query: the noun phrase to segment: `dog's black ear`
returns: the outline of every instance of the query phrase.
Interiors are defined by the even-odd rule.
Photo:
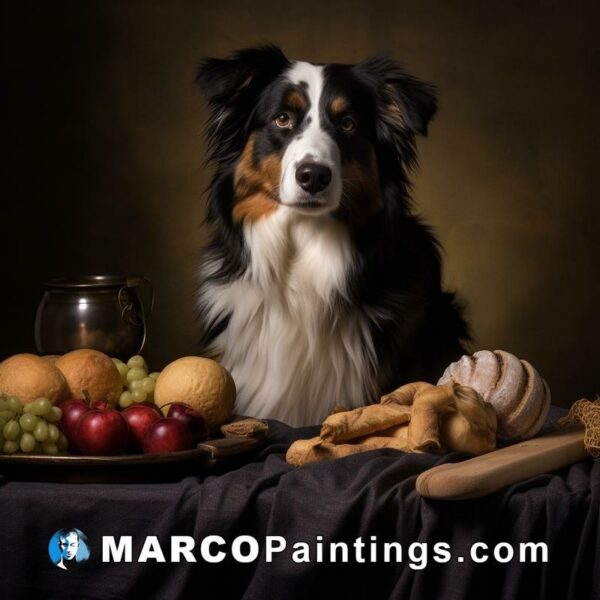
[[[379,54],[367,59],[354,67],[362,74],[367,77],[378,91],[387,119],[396,126],[416,134],[427,135],[428,124],[435,113],[437,108],[437,102],[435,88],[432,84],[422,81],[406,73],[398,63],[385,54]]]
[[[252,114],[257,104],[260,94],[268,84],[278,76],[290,63],[278,47],[271,44],[237,51],[227,59],[208,58],[202,61],[197,74],[196,81],[202,92],[206,95],[211,111],[207,129],[209,144],[209,159],[220,161],[229,159],[239,154],[247,137]]]
[[[200,64],[196,79],[198,85],[213,107],[222,107],[234,101],[241,95],[263,86],[279,74],[290,63],[280,49],[273,45],[263,45],[258,47],[239,50],[226,59],[212,58],[206,58]]]

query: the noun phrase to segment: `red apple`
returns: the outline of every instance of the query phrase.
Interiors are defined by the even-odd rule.
[[[205,420],[202,414],[192,407],[184,403],[172,403],[169,407],[167,417],[175,418],[187,425],[192,435],[192,441],[196,444],[207,439],[208,435],[208,428]]]
[[[63,413],[60,424],[63,431],[69,442],[69,451],[78,454],[79,450],[76,438],[76,427],[79,419],[82,415],[90,410],[89,406],[84,400],[72,398],[62,402],[58,405]]]
[[[177,419],[167,417],[157,421],[150,426],[143,439],[143,449],[145,453],[173,452],[191,449],[193,445],[191,432],[187,426]]]
[[[120,412],[129,427],[129,449],[134,452],[142,452],[142,444],[145,434],[151,425],[163,417],[156,408],[143,403],[133,404]]]
[[[99,409],[90,409],[80,417],[77,424],[75,436],[82,454],[87,455],[114,455],[124,453],[127,447],[129,432],[127,423],[121,413],[116,410],[110,408],[105,410]]]
[[[139,406],[147,406],[151,408],[161,417],[163,417],[163,414],[158,406],[153,402],[147,400],[136,404]]]

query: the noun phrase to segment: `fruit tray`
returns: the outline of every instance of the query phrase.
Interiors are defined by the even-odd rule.
[[[14,481],[41,481],[75,483],[157,482],[176,481],[191,475],[201,475],[210,471],[237,467],[250,457],[265,444],[266,435],[260,435],[255,437],[229,437],[209,439],[201,443],[194,449],[176,452],[148,454],[126,454],[114,456],[82,456],[65,454],[52,456],[20,454],[0,454],[0,475]]]

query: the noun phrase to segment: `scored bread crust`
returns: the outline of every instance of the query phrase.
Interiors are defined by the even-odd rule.
[[[438,382],[439,385],[451,382],[472,387],[488,402],[494,407],[498,418],[498,437],[505,441],[516,441],[528,439],[537,434],[546,420],[549,410],[551,397],[548,385],[530,363],[502,350],[491,351],[483,350],[475,353],[471,356],[466,355],[449,365]]]

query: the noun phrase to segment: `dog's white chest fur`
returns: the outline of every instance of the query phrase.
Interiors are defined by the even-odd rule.
[[[366,320],[358,311],[346,309],[342,314],[335,298],[346,295],[348,274],[353,267],[352,249],[346,228],[329,216],[307,217],[280,205],[275,214],[243,227],[250,256],[249,267],[240,278],[225,285],[203,280],[219,266],[210,255],[204,259],[201,271],[202,283],[200,301],[209,320],[230,315],[229,325],[214,341],[210,350],[233,375],[237,389],[236,412],[252,416],[277,419],[296,426],[320,423],[337,403],[349,408],[361,406],[375,397],[375,360],[373,347]]]

